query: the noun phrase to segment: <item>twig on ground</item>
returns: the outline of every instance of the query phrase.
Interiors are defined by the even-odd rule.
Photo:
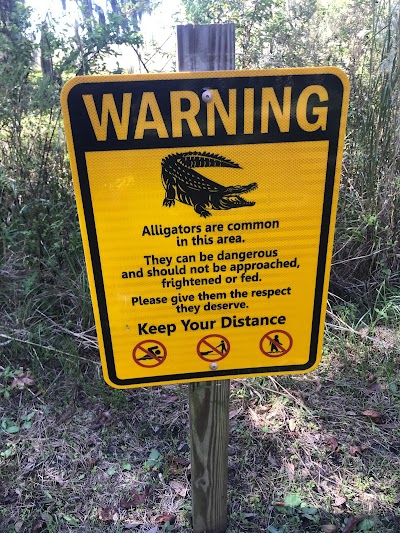
[[[79,333],[69,330],[58,324],[56,322],[39,310],[38,309],[38,313],[48,320],[48,321],[58,329],[76,338],[81,339],[84,343],[85,347],[89,347],[93,348],[98,349],[98,342],[96,338],[91,336],[86,335],[87,332],[79,332]],[[88,330],[86,331],[91,331],[94,327]]]
[[[326,326],[330,328],[342,331],[346,331],[357,335],[363,338],[380,345],[385,347],[385,343],[378,338],[369,336],[362,332],[356,330],[349,325],[342,319],[327,309],[327,314],[332,318],[342,324],[344,326],[338,326],[330,323],[326,323]]]
[[[72,355],[71,354],[67,352],[58,349],[50,346],[41,345],[41,344],[11,336],[4,334],[0,334],[0,338],[1,337],[8,339],[12,341],[30,345],[33,346],[38,347],[42,349],[52,351],[68,356]],[[84,361],[100,365],[100,363],[97,363],[80,355],[79,358]],[[69,358],[70,361],[73,361],[73,358]]]
[[[285,396],[289,397],[291,399],[307,412],[309,414],[313,416],[315,416],[314,415],[311,410],[307,408],[307,407],[302,400],[300,400],[297,398],[292,394],[274,378],[271,376],[269,376],[270,381],[274,384],[276,388],[280,387],[284,392],[285,390]],[[283,394],[278,391],[274,391],[274,392],[278,392],[279,394]]]

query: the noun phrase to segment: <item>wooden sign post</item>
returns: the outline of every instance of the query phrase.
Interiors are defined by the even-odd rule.
[[[191,445],[191,472],[193,533],[223,533],[227,527],[227,494],[229,407],[230,380],[225,380],[189,383],[189,402]],[[177,27],[177,50],[179,71],[198,71],[231,70],[235,69],[235,24],[214,24],[212,25],[186,25]]]

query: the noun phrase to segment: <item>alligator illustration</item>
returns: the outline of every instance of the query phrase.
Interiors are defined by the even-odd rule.
[[[166,193],[163,203],[164,206],[170,207],[175,204],[175,199],[185,204],[193,206],[196,213],[203,217],[212,216],[207,209],[224,210],[254,205],[255,203],[243,199],[240,195],[257,189],[257,183],[252,183],[245,185],[223,186],[203,176],[194,169],[200,167],[218,167],[241,168],[240,165],[220,155],[206,152],[198,152],[195,151],[171,154],[162,160],[162,180]]]

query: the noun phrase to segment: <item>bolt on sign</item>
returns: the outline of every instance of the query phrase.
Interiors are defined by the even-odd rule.
[[[67,139],[105,380],[112,386],[122,388],[248,376],[303,373],[314,369],[320,361],[349,90],[348,81],[343,72],[335,68],[297,69],[83,77],[74,78],[63,88],[62,103]]]

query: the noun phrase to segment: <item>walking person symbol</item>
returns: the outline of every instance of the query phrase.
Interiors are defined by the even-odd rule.
[[[227,350],[226,346],[225,341],[226,340],[222,339],[220,344],[217,346],[216,347],[216,348],[220,348],[221,354],[225,354]]]
[[[293,339],[291,335],[287,331],[281,330],[273,330],[264,334],[261,339],[259,345],[261,352],[268,357],[276,358],[278,357],[282,357],[288,353],[291,349],[293,345]]]
[[[276,334],[273,341],[271,339],[270,344],[270,353],[279,353],[283,347],[279,339],[279,336]],[[278,347],[279,344],[279,349]]]

